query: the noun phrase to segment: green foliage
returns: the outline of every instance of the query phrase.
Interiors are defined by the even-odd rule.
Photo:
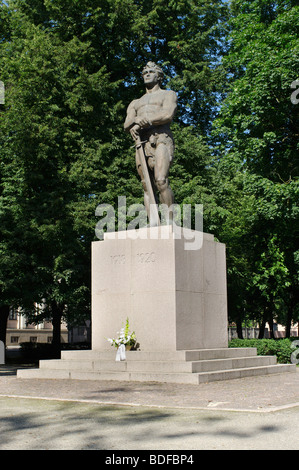
[[[285,324],[298,319],[298,303],[295,299],[298,286],[298,267],[296,263],[297,242],[299,229],[298,220],[298,109],[291,101],[291,84],[297,78],[298,66],[298,6],[295,2],[259,0],[249,1],[233,0],[230,5],[229,36],[229,50],[222,63],[224,97],[218,117],[213,124],[213,135],[215,139],[215,165],[220,184],[216,191],[217,205],[223,207],[221,224],[216,227],[219,239],[227,244],[230,317],[235,321],[241,322],[245,314],[261,323],[275,319]]]
[[[224,147],[236,155],[254,172],[275,181],[289,182],[298,175],[298,111],[290,99],[292,82],[297,78],[299,59],[299,43],[297,33],[299,8],[295,3],[278,0],[274,2],[266,0],[242,1],[237,0],[231,2],[230,37],[231,43],[229,53],[222,63],[226,75],[225,86],[226,97],[222,105],[220,116],[215,123],[215,128],[222,141]]]
[[[54,33],[66,44],[75,38],[81,43],[88,45],[86,66],[91,70],[98,70],[103,64],[110,75],[112,82],[118,83],[118,87],[115,91],[115,98],[122,100],[124,96],[127,104],[142,92],[140,73],[147,60],[155,60],[162,63],[171,87],[179,93],[181,105],[177,116],[203,130],[210,126],[211,116],[216,100],[215,94],[216,86],[215,61],[222,47],[223,35],[222,25],[227,13],[227,5],[220,0],[190,1],[173,0],[166,3],[160,0],[137,1],[133,0],[85,0],[81,2],[60,0],[51,1],[35,0],[16,0],[12,3],[34,24]]]
[[[243,348],[250,347],[257,348],[257,355],[275,355],[277,358],[277,362],[282,364],[291,363],[291,355],[294,351],[294,348],[292,348],[292,340],[288,338],[284,339],[232,339],[229,343],[229,348]]]

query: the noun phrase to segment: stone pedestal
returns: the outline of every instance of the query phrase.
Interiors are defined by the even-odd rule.
[[[131,330],[135,331],[141,351],[169,351],[197,349],[226,348],[228,344],[227,329],[227,306],[225,245],[214,241],[213,235],[170,226],[166,226],[129,231],[106,233],[103,241],[97,241],[92,243],[92,350],[111,350],[111,346],[106,338],[116,337],[128,316]]]
[[[78,351],[62,351],[61,359],[40,361],[39,368],[18,370],[17,376],[21,378],[128,381],[195,384],[296,371],[296,364],[277,364],[275,356],[257,356],[256,348],[228,348],[227,325],[225,246],[214,241],[214,236],[166,226],[157,228],[106,234],[104,241],[93,242],[92,250],[92,350]],[[105,338],[115,337],[128,318],[141,346],[139,351],[127,351],[125,361],[116,361],[116,351]],[[188,238],[196,234],[195,241]]]

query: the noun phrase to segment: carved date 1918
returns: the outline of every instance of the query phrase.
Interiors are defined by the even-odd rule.
[[[125,256],[126,255],[110,255],[111,263],[114,265],[124,265],[126,261]]]

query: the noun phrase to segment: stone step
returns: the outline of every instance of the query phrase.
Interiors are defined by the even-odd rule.
[[[276,364],[276,356],[253,356],[251,357],[243,357],[219,359],[213,359],[197,361],[136,361],[128,359],[127,361],[116,362],[115,360],[86,360],[82,361],[61,359],[62,360],[40,360],[40,369],[61,369],[89,371],[136,372],[134,371],[145,372],[183,373],[187,373],[206,372],[249,367],[254,367],[272,365]]]
[[[235,369],[255,367],[273,365],[277,364],[277,360],[275,356],[254,356],[252,357],[242,357],[222,359],[218,359],[203,361],[197,361],[191,362],[192,368],[192,372],[210,372],[215,371]]]
[[[292,364],[282,365],[276,363],[276,356],[256,356],[256,348],[220,348],[218,349],[194,350],[166,352],[160,351],[126,351],[126,361],[115,361],[116,353],[115,349],[108,351],[62,351],[62,359],[41,360],[39,369],[18,370],[17,376],[21,378],[42,378],[90,380],[149,381],[160,382],[187,383],[198,384],[204,382],[223,380],[273,373],[290,372],[296,370],[296,366]]]
[[[256,356],[257,352],[257,348],[222,348],[194,350],[171,351],[126,351],[127,360],[142,361],[191,361],[239,357]],[[114,360],[116,355],[116,349],[113,349],[105,351],[81,350],[81,351],[76,350],[64,351],[61,352],[61,359],[72,360],[76,360],[79,356],[81,360]]]
[[[225,370],[196,373],[171,373],[143,372],[139,371],[131,372],[125,371],[121,372],[105,371],[91,371],[71,369],[24,369],[18,370],[18,378],[60,379],[95,380],[103,380],[157,382],[196,384],[215,381],[228,380],[252,376],[275,374],[287,372],[296,372],[296,364],[277,364],[272,365],[231,369]]]
[[[206,378],[205,376],[207,373],[208,377],[207,382],[210,382],[224,380],[229,380],[246,377],[255,376],[274,374],[296,372],[296,365],[292,364],[275,364],[277,365],[272,365],[255,367],[235,369],[223,371],[218,371],[206,373],[198,374],[198,383],[206,382]]]

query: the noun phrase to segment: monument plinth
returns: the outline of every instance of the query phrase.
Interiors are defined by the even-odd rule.
[[[141,351],[169,351],[197,349],[227,348],[227,306],[225,245],[214,241],[213,235],[169,225],[141,229],[137,231],[130,231],[106,233],[103,241],[97,241],[92,243],[92,350],[112,350],[107,338],[115,337],[128,316],[131,329],[135,331]],[[192,246],[196,242],[196,249]]]

